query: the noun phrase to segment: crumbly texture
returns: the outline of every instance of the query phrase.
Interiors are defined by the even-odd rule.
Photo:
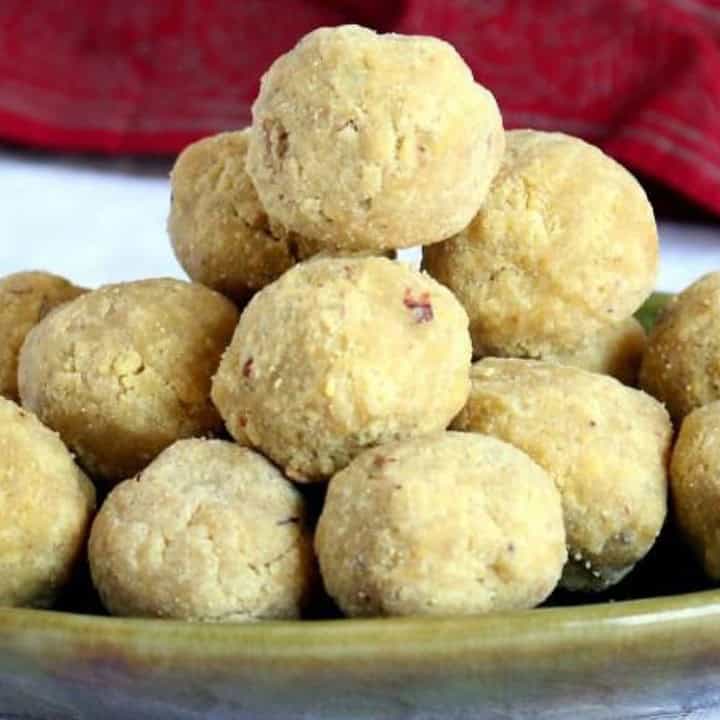
[[[671,489],[674,513],[678,525],[701,562],[708,576],[715,580],[720,580],[720,516],[717,510],[720,499],[720,400],[692,411],[684,420],[673,451],[671,466]]]
[[[0,344],[0,395],[15,401],[19,399],[17,382],[18,366],[18,357],[23,341],[30,330],[58,305],[75,298],[84,293],[85,289],[77,287],[64,278],[44,272],[32,271],[12,274],[0,279],[0,336],[3,340]]]
[[[192,279],[224,294],[239,303],[245,302],[252,294],[277,278],[301,257],[311,254],[313,249],[308,241],[271,222],[261,205],[245,167],[250,129],[245,129],[204,138],[190,145],[179,155],[171,174],[172,199],[168,223],[168,231],[177,259]]]
[[[89,544],[89,557],[93,581],[107,610],[120,616],[158,617],[200,621],[242,621],[298,617],[317,579],[311,537],[302,496],[269,462],[252,451],[226,441],[193,439],[179,441],[161,454],[142,474],[117,486],[108,497],[94,522]]]
[[[463,405],[469,391],[470,342],[465,311],[449,291],[428,277],[404,265],[382,258],[321,258],[299,264],[255,296],[245,310],[213,382],[212,397],[234,439],[259,449],[298,481],[324,480],[347,465],[353,457],[369,446],[444,429]]]
[[[664,403],[675,421],[679,423],[692,410],[720,398],[720,271],[703,276],[668,302],[651,332],[640,370],[640,386]]]
[[[303,38],[293,50],[277,59],[262,79],[260,93],[253,107],[253,129],[246,166],[265,209],[283,225],[330,248],[353,249],[401,248],[440,241],[458,232],[468,224],[484,200],[505,148],[502,121],[494,96],[474,81],[470,70],[452,46],[436,38],[377,33],[357,25],[318,29]]]
[[[245,168],[248,143],[251,128],[223,133],[202,139],[188,146],[178,157],[171,174],[171,205],[167,228],[176,257],[191,279],[223,294],[240,305],[245,304],[253,294],[277,278],[296,263],[319,253],[332,254],[333,250],[289,230],[265,213]]]
[[[221,431],[222,421],[209,398],[211,378],[237,324],[238,312],[229,300],[202,286],[169,279],[153,279],[103,287],[57,309],[30,332],[20,354],[19,387],[23,405],[36,413],[43,422],[57,431],[93,476],[112,483],[132,476],[176,439]]]
[[[491,434],[522,449],[553,477],[562,496],[569,558],[561,583],[570,590],[601,590],[620,580],[651,548],[664,522],[667,503],[667,467],[673,430],[667,413],[659,403],[641,391],[626,387],[610,377],[536,361],[512,359],[486,359],[475,364],[471,371],[472,388],[468,403],[452,425],[456,429]]]
[[[6,399],[0,397],[0,606],[50,607],[58,593],[70,578],[77,560],[81,556],[95,505],[95,488],[78,467],[57,434],[42,425],[35,416]]]
[[[316,534],[315,544],[326,589],[348,616],[462,614],[532,607],[543,601],[555,588],[566,559],[565,538],[560,497],[550,477],[524,453],[491,437],[461,433],[441,433],[433,436],[394,443],[366,451],[332,479]]]
[[[623,322],[604,329],[596,335],[586,339],[582,344],[571,350],[548,350],[540,359],[562,365],[577,367],[588,371],[612,376],[627,385],[633,386],[637,384],[639,369],[647,343],[647,337],[643,326],[634,318],[629,318]]]
[[[469,226],[449,241],[425,249],[423,264],[430,274],[454,291],[469,313],[475,356],[542,357],[563,348],[570,349],[630,316],[652,291],[657,273],[658,239],[652,208],[640,184],[626,169],[591,145],[568,135],[527,130],[506,132],[507,147],[502,165],[491,187],[488,198]]]

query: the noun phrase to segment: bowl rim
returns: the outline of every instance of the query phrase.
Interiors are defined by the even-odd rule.
[[[556,649],[588,650],[600,644],[626,643],[630,634],[634,643],[670,636],[684,648],[704,639],[712,628],[716,632],[720,616],[720,590],[706,590],[687,594],[563,607],[545,607],[472,616],[272,621],[249,623],[200,623],[163,619],[120,618],[31,609],[0,609],[0,648],[13,643],[54,648],[92,644],[99,638],[102,644],[118,647],[148,657],[196,659],[250,658],[311,660],[331,657],[339,660],[383,658],[417,658],[419,654],[435,662],[442,654],[507,652],[509,656],[551,652]]]

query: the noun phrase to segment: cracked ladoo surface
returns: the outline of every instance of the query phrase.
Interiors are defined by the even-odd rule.
[[[58,432],[91,475],[113,483],[134,475],[166,447],[179,438],[213,433],[222,430],[222,422],[209,397],[211,379],[236,325],[239,313],[230,301],[203,286],[170,279],[153,279],[108,286],[80,297],[55,311],[29,333],[20,355],[19,384],[23,405],[36,413],[44,423]]]
[[[632,315],[652,291],[656,279],[659,243],[652,208],[640,184],[628,171],[597,148],[569,135],[528,130],[507,131],[507,147],[503,162],[482,208],[466,229],[448,241],[423,249],[423,268],[454,292],[468,312],[475,356],[502,356],[539,358],[567,352]]]
[[[22,344],[29,331],[57,306],[73,299],[87,291],[83,288],[76,287],[64,278],[44,272],[33,271],[16,273],[0,278],[0,336],[2,340],[0,347],[0,395],[16,401],[19,399],[17,383],[18,367],[18,358]]]
[[[403,615],[453,615],[532,607],[543,601],[555,588],[567,556],[560,496],[550,476],[520,450],[488,436],[450,432],[389,444],[366,451],[332,479],[316,534],[315,544],[326,589],[348,616]]]
[[[103,505],[93,525],[89,545],[89,557],[93,581],[106,608],[114,615],[231,622],[298,617],[316,585],[316,568],[303,497],[267,460],[250,450],[222,440],[181,440],[166,450],[138,476],[115,487]]]
[[[8,400],[0,397],[0,606],[51,607],[59,591],[67,583],[82,552],[95,505],[95,490],[91,482],[78,467],[57,434],[42,425],[35,416]]]
[[[361,450],[377,444],[444,429],[467,399],[471,350],[466,313],[449,291],[432,279],[404,265],[382,258],[317,258],[298,265],[256,295],[243,312],[232,342],[213,381],[212,397],[234,439],[257,448],[299,481],[321,481],[346,466]]]
[[[253,107],[253,128],[248,151],[247,169],[267,213],[286,227],[331,249],[358,250],[401,248],[440,241],[464,229],[482,203],[502,157],[504,142],[501,116],[493,95],[474,81],[470,70],[452,46],[436,38],[380,34],[357,26],[318,29],[303,38],[295,48],[275,61],[263,78],[259,95]]]
[[[611,378],[577,369],[528,360],[487,358],[473,365],[471,373],[472,389],[466,406],[452,424],[455,429],[489,434],[510,443],[527,453],[554,478],[562,497],[569,556],[560,584],[570,590],[602,590],[618,582],[650,550],[665,520],[667,504],[667,467],[672,437],[672,425],[663,406],[647,394],[625,386]]]

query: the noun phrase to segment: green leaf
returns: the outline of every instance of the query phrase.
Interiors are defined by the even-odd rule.
[[[635,314],[635,316],[648,333],[652,329],[661,311],[667,303],[673,296],[671,293],[656,292],[652,294]]]

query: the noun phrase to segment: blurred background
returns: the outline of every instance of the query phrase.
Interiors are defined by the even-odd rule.
[[[678,290],[704,271],[720,268],[720,0],[397,0],[5,0],[0,2],[0,275],[22,269],[45,268],[87,285],[147,275],[181,275],[164,232],[169,200],[167,174],[176,153],[198,137],[247,125],[261,75],[272,61],[314,27],[355,22],[383,31],[436,35],[454,43],[480,81],[496,93],[507,128],[524,127],[565,131],[593,141],[632,170],[646,186],[660,221],[663,254],[660,288]]]

